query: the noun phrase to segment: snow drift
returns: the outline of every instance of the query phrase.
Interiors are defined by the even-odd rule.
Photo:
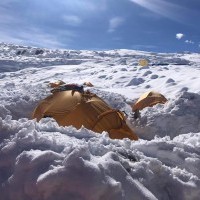
[[[142,200],[152,200],[156,199],[163,200],[198,200],[200,195],[200,108],[199,71],[198,65],[200,58],[198,54],[160,54],[127,50],[99,51],[76,51],[44,50],[37,54],[35,48],[0,44],[1,63],[0,84],[1,91],[0,98],[1,102],[0,111],[0,200],[60,200],[64,199],[77,200],[102,200],[106,199],[127,200],[133,199]],[[43,118],[39,123],[31,119],[31,113],[39,101],[51,93],[47,85],[49,81],[62,80],[66,82],[71,82],[73,77],[73,81],[80,84],[86,81],[92,82],[95,86],[91,91],[96,93],[114,108],[119,109],[127,113],[132,126],[141,139],[137,141],[130,141],[129,139],[117,140],[110,139],[107,133],[98,134],[83,128],[77,130],[73,127],[59,127],[53,119]],[[169,99],[165,105],[157,105],[151,108],[145,108],[140,114],[140,119],[133,120],[130,106],[147,88],[161,92]],[[137,66],[138,60],[144,57],[151,61],[150,66],[142,69]],[[9,63],[9,71],[7,66],[3,63]],[[67,59],[71,59],[71,65]],[[75,61],[79,59],[79,64]]]

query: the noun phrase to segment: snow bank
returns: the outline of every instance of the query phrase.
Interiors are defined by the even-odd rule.
[[[200,132],[200,94],[184,91],[177,95],[177,97],[168,101],[165,105],[159,105],[149,108],[144,109],[141,113],[141,117],[136,121],[132,120],[136,133],[139,134],[139,138],[152,139],[156,136],[164,137],[165,136],[169,136],[172,138],[179,135],[188,133],[192,132],[195,133]]]
[[[4,118],[8,115],[11,115],[13,119],[17,119],[24,118],[24,117],[31,118],[31,114],[34,109],[38,103],[41,99],[46,97],[49,92],[47,89],[47,84],[40,84],[36,86],[28,84],[17,85],[13,82],[10,83],[6,82],[2,87],[0,99],[1,103],[0,108],[0,117]]]
[[[179,138],[171,140],[169,138],[155,139],[149,142],[141,140],[137,142],[132,142],[128,139],[120,140],[110,140],[107,134],[100,135],[92,132],[85,129],[77,130],[71,127],[59,127],[56,122],[51,119],[44,119],[39,123],[25,119],[15,121],[8,117],[4,120],[0,119],[0,140],[1,144],[0,159],[0,178],[2,199],[18,200],[25,199],[79,199],[95,200],[106,199],[130,199],[134,198],[139,200],[148,199],[180,199],[199,199],[200,191],[195,188],[200,188],[200,183],[199,179],[200,173],[199,167],[200,161],[199,153],[200,147],[196,148],[181,141],[187,140],[183,137]]]

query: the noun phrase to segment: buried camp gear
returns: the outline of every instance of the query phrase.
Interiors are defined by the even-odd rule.
[[[165,96],[157,92],[151,91],[149,92],[147,92],[142,95],[137,101],[133,106],[132,104],[132,111],[135,112],[134,117],[136,120],[139,116],[139,110],[141,110],[145,108],[146,107],[151,107],[159,103],[161,104],[165,104],[167,101],[168,100],[164,97]]]
[[[72,92],[72,96],[76,90],[77,91],[81,93],[85,92],[84,91],[82,84],[81,86],[76,84],[63,84],[65,85],[61,85],[57,87],[56,87],[50,91],[52,92],[50,93],[60,92],[64,91],[68,91],[71,90]]]
[[[38,121],[45,117],[51,117],[55,119],[59,125],[64,126],[69,126],[71,125],[79,129],[83,126],[86,128],[95,132],[101,133],[105,131],[109,133],[110,138],[117,139],[128,138],[132,140],[137,140],[138,138],[137,136],[127,124],[124,115],[121,111],[113,109],[105,102],[101,98],[94,94],[89,92],[80,92],[76,90],[73,94],[71,89],[67,91],[56,92],[41,101],[35,109],[33,113],[33,118],[36,118]]]

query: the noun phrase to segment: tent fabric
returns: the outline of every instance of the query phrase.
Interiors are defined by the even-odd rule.
[[[75,90],[76,91],[83,93],[84,91],[83,85],[73,84],[64,84],[62,85],[61,85],[52,89],[51,92],[52,93],[60,92],[70,90],[72,90],[74,94]]]
[[[84,82],[83,85],[89,87],[94,87],[94,85],[90,82]]]
[[[101,98],[96,95],[92,93],[87,92],[81,93],[77,91],[73,92],[74,91],[64,91],[58,92],[53,94],[42,100],[36,108],[33,113],[33,118],[36,118],[38,121],[45,117],[51,117],[55,119],[59,125],[64,126],[68,126],[72,125],[78,129],[79,129],[83,126],[88,129],[92,130],[101,134],[103,131],[107,131],[112,139],[117,139],[128,138],[132,140],[137,140],[138,138],[136,134],[129,128],[127,124],[123,113],[118,110],[113,109],[105,102]]]
[[[50,83],[49,82],[49,86],[52,88],[55,88],[64,84],[65,84],[65,82],[61,80],[58,80],[58,81]]]
[[[163,104],[167,102],[167,99],[161,94],[157,92],[151,91],[149,92],[147,92],[142,95],[132,107],[132,109],[134,112],[138,110],[141,110],[146,107],[151,107],[159,103]]]
[[[138,64],[142,67],[147,67],[149,65],[149,61],[146,59],[142,59],[138,61],[140,62]]]

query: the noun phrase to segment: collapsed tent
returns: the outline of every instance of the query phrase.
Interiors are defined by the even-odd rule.
[[[144,93],[137,101],[132,107],[132,109],[134,112],[138,110],[141,110],[146,107],[151,107],[159,103],[163,104],[167,102],[167,99],[161,94],[157,92],[151,91]]]
[[[65,82],[61,80],[58,80],[58,81],[50,83],[49,85],[51,88],[55,88],[60,86],[64,84],[65,84]]]
[[[132,131],[126,123],[125,115],[121,111],[113,109],[105,102],[101,98],[94,94],[89,92],[84,92],[68,90],[69,91],[56,92],[41,101],[34,111],[33,114],[33,118],[36,118],[38,122],[41,118],[50,117],[55,119],[59,125],[64,126],[68,126],[72,125],[78,129],[80,129],[82,126],[95,132],[102,133],[103,131],[107,131],[111,139],[117,139],[128,138],[132,140],[137,140],[138,138],[136,134]]]
[[[142,67],[147,67],[149,65],[149,61],[146,59],[140,59],[138,65]]]
[[[77,91],[81,93],[85,92],[84,91],[84,89],[83,85],[73,84],[63,84],[61,85],[56,87],[51,90],[51,93],[54,93],[63,91],[67,91],[72,90],[72,96],[74,92]]]
[[[49,87],[53,88],[57,88],[58,87],[67,84],[63,81],[61,80],[57,80],[59,81],[49,83]],[[94,85],[90,82],[85,82],[84,81],[83,86],[91,87],[94,87]]]
[[[83,85],[89,87],[94,87],[94,85],[90,82],[84,82]]]

